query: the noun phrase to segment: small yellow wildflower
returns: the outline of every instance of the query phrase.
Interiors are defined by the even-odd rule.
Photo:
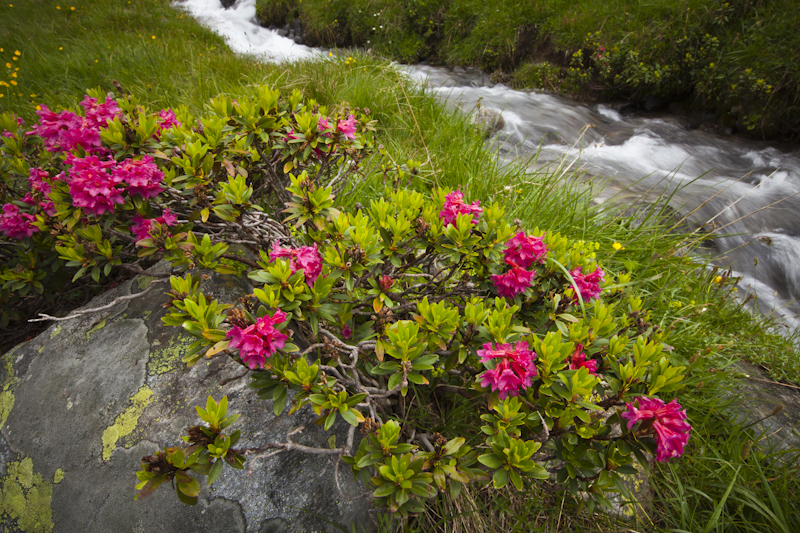
[[[722,282],[723,281],[723,277],[721,276],[716,276],[713,281],[713,283],[717,284]]]
[[[97,63],[98,63],[98,61],[96,58],[94,62]]]
[[[0,93],[0,98],[1,98],[5,95],[3,93]]]
[[[329,57],[332,57],[333,55],[330,51],[329,53]]]
[[[0,52],[3,52],[5,50],[2,48],[0,48]]]
[[[15,78],[18,76],[16,72],[15,72],[10,75]]]
[[[69,8],[73,11],[77,9],[73,6],[72,6]]]
[[[15,86],[17,85],[17,82],[15,80],[11,80],[10,83]]]
[[[34,108],[38,111],[42,110],[41,109],[41,106],[40,105],[36,105],[36,108]]]
[[[154,35],[153,34],[152,39],[156,39],[156,36]]]
[[[60,6],[56,6],[56,9],[59,10],[62,8]]]
[[[17,56],[13,56],[12,59],[12,60],[17,61],[18,59],[18,57]]]
[[[15,50],[14,55],[19,56],[22,54],[17,50]]]
[[[624,248],[624,246],[618,242],[614,242],[612,246],[616,251],[623,250]]]
[[[12,66],[10,62],[7,62],[6,65],[7,68],[11,68]]]
[[[59,50],[63,50],[63,47],[59,47]]]

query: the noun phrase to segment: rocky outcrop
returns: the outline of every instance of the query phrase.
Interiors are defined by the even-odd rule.
[[[312,455],[291,451],[260,458],[250,456],[244,471],[228,468],[211,488],[203,486],[197,506],[183,505],[166,483],[148,498],[134,502],[136,475],[142,457],[164,447],[179,445],[185,428],[199,423],[194,406],[204,405],[207,397],[229,397],[229,411],[243,414],[231,429],[242,429],[242,438],[236,448],[254,448],[269,442],[286,442],[288,432],[304,427],[291,437],[295,443],[323,448],[340,446],[346,441],[348,425],[337,425],[327,433],[313,423],[316,416],[306,407],[294,415],[273,416],[272,402],[259,399],[243,375],[243,368],[224,356],[202,360],[190,369],[180,362],[189,340],[177,329],[162,326],[167,284],[157,284],[144,297],[124,301],[102,311],[52,325],[45,333],[3,355],[0,373],[0,480],[2,484],[0,529],[15,531],[214,532],[297,532],[350,530],[355,523],[358,531],[374,531],[363,487],[356,484],[346,466],[339,473],[342,496],[333,478],[337,456]],[[203,281],[203,291],[228,303],[252,290],[245,278],[212,275]],[[146,291],[153,278],[138,277],[95,299],[88,307],[101,307],[118,297]]]

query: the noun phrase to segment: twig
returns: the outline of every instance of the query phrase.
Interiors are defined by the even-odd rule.
[[[28,322],[35,322],[51,320],[56,321],[65,321],[81,317],[86,314],[94,313],[112,308],[117,304],[121,302],[135,299],[143,296],[150,292],[156,284],[163,283],[167,281],[166,279],[159,279],[151,282],[150,286],[140,293],[117,297],[111,302],[101,307],[86,309],[77,311],[71,315],[64,317],[55,317],[42,313],[38,313],[41,318],[29,319]]]

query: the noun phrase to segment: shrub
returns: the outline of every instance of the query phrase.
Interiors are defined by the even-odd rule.
[[[627,290],[632,276],[607,272],[595,261],[595,245],[538,228],[524,229],[509,225],[499,204],[465,198],[462,192],[437,189],[429,193],[388,187],[385,196],[349,212],[336,208],[335,195],[355,190],[369,172],[374,125],[367,112],[355,109],[334,115],[296,91],[287,97],[263,86],[252,97],[214,99],[200,120],[182,111],[148,112],[131,97],[116,101],[94,92],[83,101],[84,113],[43,111],[29,135],[10,113],[0,117],[4,129],[2,156],[4,250],[14,250],[16,263],[3,267],[5,304],[64,280],[53,273],[101,279],[117,267],[139,272],[159,258],[172,263],[171,306],[163,322],[182,328],[196,338],[183,359],[189,366],[205,356],[225,357],[252,370],[252,387],[281,414],[292,396],[290,414],[309,406],[327,431],[339,418],[351,425],[347,443],[335,452],[372,491],[373,500],[401,518],[424,510],[424,500],[446,490],[456,497],[464,484],[490,480],[493,486],[523,489],[535,480],[549,478],[590,496],[590,505],[610,505],[604,493],[625,490],[620,475],[636,472],[632,461],[665,460],[681,455],[691,429],[679,404],[658,399],[681,391],[689,363],[671,354],[639,297]],[[179,499],[192,504],[200,486],[190,471],[216,480],[225,462],[240,468],[247,450],[234,449],[240,433],[222,433],[236,418],[227,416],[226,403],[210,400],[200,416],[208,424],[188,429],[188,448],[171,448],[143,459],[138,495],[145,496],[166,480],[174,480]],[[204,296],[190,270],[238,271],[230,261],[238,261],[256,288],[233,304]],[[454,429],[435,417],[406,419],[405,401],[430,405],[434,396],[449,404],[467,400],[473,408],[473,424]],[[381,170],[396,184],[412,172],[402,166],[384,163]],[[226,253],[231,242],[245,244],[254,259]],[[356,427],[364,437],[354,450]]]

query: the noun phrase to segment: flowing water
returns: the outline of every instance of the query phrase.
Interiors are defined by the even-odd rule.
[[[539,164],[568,158],[589,175],[600,176],[607,184],[596,201],[622,197],[652,202],[671,195],[670,205],[691,229],[699,227],[737,235],[714,239],[710,253],[717,265],[733,268],[733,275],[741,278],[737,290],[741,298],[754,294],[748,305],[756,306],[761,313],[776,315],[794,331],[800,324],[800,235],[800,152],[789,153],[759,142],[720,136],[695,129],[688,129],[678,118],[626,118],[607,105],[587,106],[562,97],[542,93],[513,90],[501,84],[493,84],[485,74],[475,71],[416,66],[405,68],[409,75],[452,104],[469,113],[477,108],[494,110],[502,116],[502,127],[494,137],[502,157],[524,157],[539,151]],[[223,36],[235,51],[277,61],[312,57],[321,53],[255,24],[255,0],[239,0],[232,8],[224,9],[218,0],[187,0],[179,5]]]

